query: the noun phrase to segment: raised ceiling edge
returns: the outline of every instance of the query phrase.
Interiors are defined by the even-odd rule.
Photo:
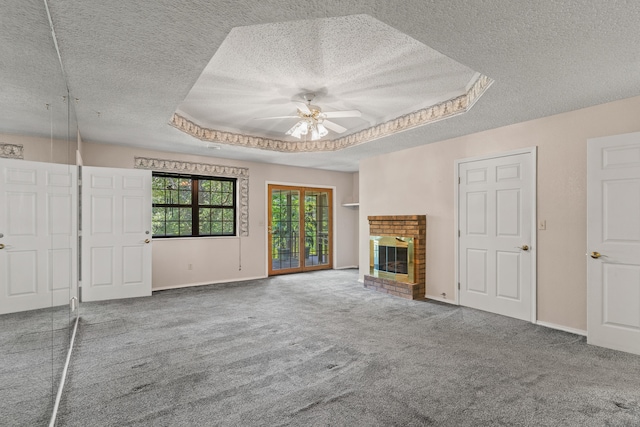
[[[0,158],[19,159],[24,159],[24,146],[20,144],[16,144],[0,143]]]
[[[203,163],[141,157],[134,157],[134,167],[138,169],[143,169],[181,173],[196,174],[210,176],[216,176],[233,177],[238,179],[239,205],[239,235],[246,238],[249,234],[249,216],[248,212],[249,200],[249,169],[241,167],[218,165]]]
[[[208,128],[204,128],[175,112],[168,124],[179,130],[200,140],[237,146],[282,152],[313,152],[336,151],[371,141],[416,127],[432,123],[464,113],[469,110],[494,81],[485,75],[479,75],[477,79],[464,94],[423,109],[404,115],[386,122],[334,140],[298,141],[286,141],[217,130]]]

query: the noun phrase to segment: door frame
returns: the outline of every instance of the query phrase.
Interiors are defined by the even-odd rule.
[[[270,203],[269,194],[269,186],[274,185],[311,188],[326,189],[331,189],[332,198],[331,202],[332,206],[331,212],[332,218],[331,231],[332,235],[331,250],[332,254],[331,259],[331,269],[335,268],[337,257],[337,240],[336,235],[337,225],[336,186],[328,185],[322,185],[306,183],[296,183],[280,181],[265,181],[264,192],[265,207],[264,216],[265,220],[263,223],[264,227],[265,245],[265,277],[269,277],[269,264],[271,261],[269,258],[270,250],[268,245],[270,245],[268,228]]]
[[[487,160],[523,154],[530,154],[530,163],[532,174],[531,178],[532,182],[531,209],[531,268],[531,323],[537,323],[537,146],[525,148],[460,159],[454,160],[454,210],[455,214],[454,229],[454,253],[455,267],[454,286],[455,304],[460,306],[460,295],[459,288],[460,278],[459,245],[460,216],[459,207],[459,183],[460,179],[459,168],[461,164]]]

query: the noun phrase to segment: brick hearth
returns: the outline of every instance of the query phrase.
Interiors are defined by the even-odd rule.
[[[404,216],[369,216],[370,236],[391,236],[412,237],[414,241],[414,283],[409,283],[380,278],[369,275],[364,275],[364,287],[370,289],[408,299],[425,299],[426,287],[426,215],[406,215]]]

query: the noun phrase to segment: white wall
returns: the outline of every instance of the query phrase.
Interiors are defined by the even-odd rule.
[[[344,200],[353,196],[354,174],[239,161],[136,149],[112,145],[89,143],[85,141],[82,145],[82,156],[84,165],[125,168],[133,168],[135,156],[140,156],[244,167],[249,168],[249,236],[241,238],[187,238],[153,239],[153,289],[189,285],[241,280],[267,276],[267,182],[299,184],[311,186],[335,186],[334,202],[335,208],[334,224],[335,228],[334,238],[335,246],[334,268],[356,267],[358,259],[358,214],[356,209],[341,206]],[[188,269],[190,263],[193,269]]]
[[[455,261],[454,160],[533,146],[538,146],[538,220],[546,220],[547,229],[538,233],[538,320],[556,325],[586,331],[586,186],[586,142],[588,138],[640,131],[640,97],[628,99],[483,132],[363,160],[360,165],[360,251],[360,278],[368,271],[368,215],[396,215],[427,214],[427,245],[426,284],[428,296],[440,296],[444,291],[451,300],[454,294]]]

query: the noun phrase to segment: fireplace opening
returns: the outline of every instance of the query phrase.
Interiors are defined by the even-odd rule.
[[[375,236],[370,236],[370,274],[375,277],[383,278],[401,282],[413,282],[414,278],[414,239],[409,237]]]
[[[408,248],[389,246],[378,246],[378,263],[376,266],[376,270],[402,274],[408,274]]]

